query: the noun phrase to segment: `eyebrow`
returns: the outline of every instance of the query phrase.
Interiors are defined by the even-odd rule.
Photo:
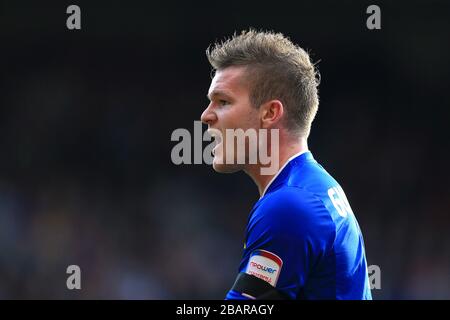
[[[207,93],[207,98],[210,100],[212,100],[213,97],[222,96],[228,99],[231,99],[231,96],[226,92],[222,90],[215,90],[208,94]]]

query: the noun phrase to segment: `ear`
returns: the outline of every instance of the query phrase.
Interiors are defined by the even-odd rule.
[[[284,113],[284,107],[281,101],[277,100],[271,100],[261,105],[260,109],[261,128],[271,128],[277,125],[280,121]]]

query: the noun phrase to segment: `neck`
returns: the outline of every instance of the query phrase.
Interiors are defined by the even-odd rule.
[[[249,166],[243,170],[253,179],[253,180],[257,186],[259,191],[260,196],[262,196],[267,186],[278,173],[280,169],[285,165],[290,158],[296,154],[301,153],[308,151],[307,142],[305,138],[300,138],[299,140],[292,143],[287,144],[287,146],[283,147],[280,146],[279,155],[278,167],[275,173],[270,175],[261,175],[261,167],[264,167],[260,164],[257,164]]]

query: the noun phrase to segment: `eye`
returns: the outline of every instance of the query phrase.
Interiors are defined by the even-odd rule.
[[[228,104],[228,101],[224,100],[220,100],[218,101],[220,106],[224,106]]]

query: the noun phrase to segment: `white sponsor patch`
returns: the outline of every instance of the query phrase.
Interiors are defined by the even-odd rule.
[[[267,282],[275,287],[280,273],[281,269],[283,263],[280,257],[268,251],[262,250],[255,250],[251,255],[245,272],[248,274],[253,275]]]

